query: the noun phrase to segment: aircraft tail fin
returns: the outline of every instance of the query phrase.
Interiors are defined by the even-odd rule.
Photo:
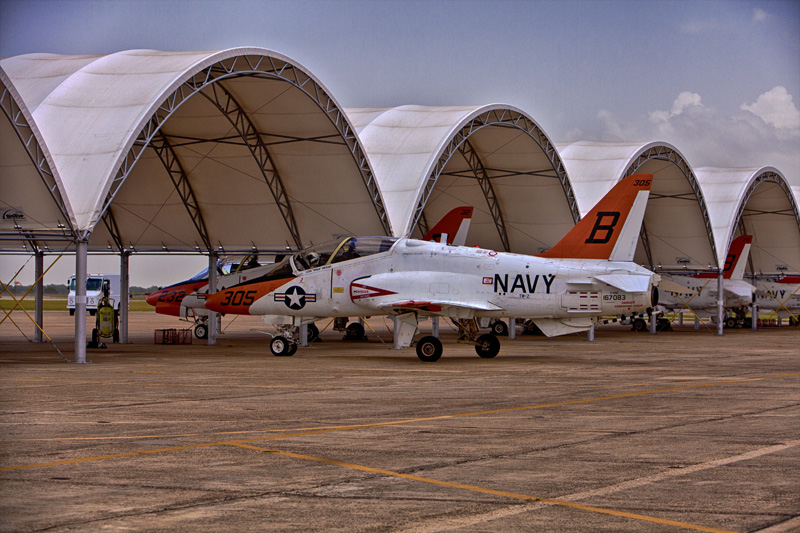
[[[638,241],[653,178],[653,174],[635,174],[620,180],[570,232],[552,248],[537,256],[542,258],[583,259],[592,259],[618,261],[632,261]]]
[[[724,279],[743,279],[744,272],[748,259],[753,238],[753,235],[741,235],[732,242],[726,260],[723,272]]]
[[[462,206],[454,209],[449,212],[424,236],[423,240],[440,242],[443,235],[447,235],[447,243],[461,246],[465,245],[468,231],[474,208],[471,206]]]

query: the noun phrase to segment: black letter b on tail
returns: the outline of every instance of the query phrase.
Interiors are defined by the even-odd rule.
[[[616,225],[620,217],[620,212],[598,212],[596,221],[589,237],[584,243],[599,244],[604,244],[609,242],[613,234]],[[609,223],[603,223],[605,217],[610,217],[611,219]],[[599,231],[604,233],[598,237],[597,234]]]

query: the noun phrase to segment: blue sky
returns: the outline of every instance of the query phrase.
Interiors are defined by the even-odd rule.
[[[665,141],[674,144],[694,167],[776,166],[797,186],[800,179],[800,0],[744,1],[605,1],[344,1],[340,0],[238,1],[142,0],[138,1],[0,0],[0,57],[39,52],[71,54],[106,53],[137,48],[168,50],[213,50],[241,46],[259,46],[283,53],[312,71],[344,107],[388,107],[406,104],[451,105],[511,104],[528,112],[554,141],[594,140]],[[133,284],[171,282],[137,274],[134,263]]]

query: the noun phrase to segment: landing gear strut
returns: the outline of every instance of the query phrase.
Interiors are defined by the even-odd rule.
[[[494,334],[488,334],[478,335],[478,325],[474,319],[463,319],[454,321],[458,328],[458,341],[473,344],[476,352],[481,358],[493,358],[499,353],[500,347],[500,342]]]

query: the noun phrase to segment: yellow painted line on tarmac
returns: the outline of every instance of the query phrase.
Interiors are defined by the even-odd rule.
[[[726,385],[798,376],[799,372],[787,374],[688,385],[627,393],[602,397],[574,400],[529,406],[512,407],[481,411],[428,417],[342,426],[295,431],[278,435],[257,437],[252,438],[163,448],[123,453],[34,464],[0,467],[0,471],[6,471],[62,465],[116,458],[130,457],[158,453],[224,445],[234,445],[267,440],[274,440],[330,433],[401,425],[474,416],[521,411],[582,404],[626,398],[659,393]]]
[[[324,458],[271,449],[244,444],[234,444],[233,446],[265,452],[272,454],[304,460],[318,462],[371,473],[375,473],[414,481],[498,496],[535,502],[621,517],[698,531],[717,533],[737,533],[732,531],[638,514],[586,505],[568,501],[540,497],[510,492],[459,483],[444,481],[436,479],[371,467]]]

